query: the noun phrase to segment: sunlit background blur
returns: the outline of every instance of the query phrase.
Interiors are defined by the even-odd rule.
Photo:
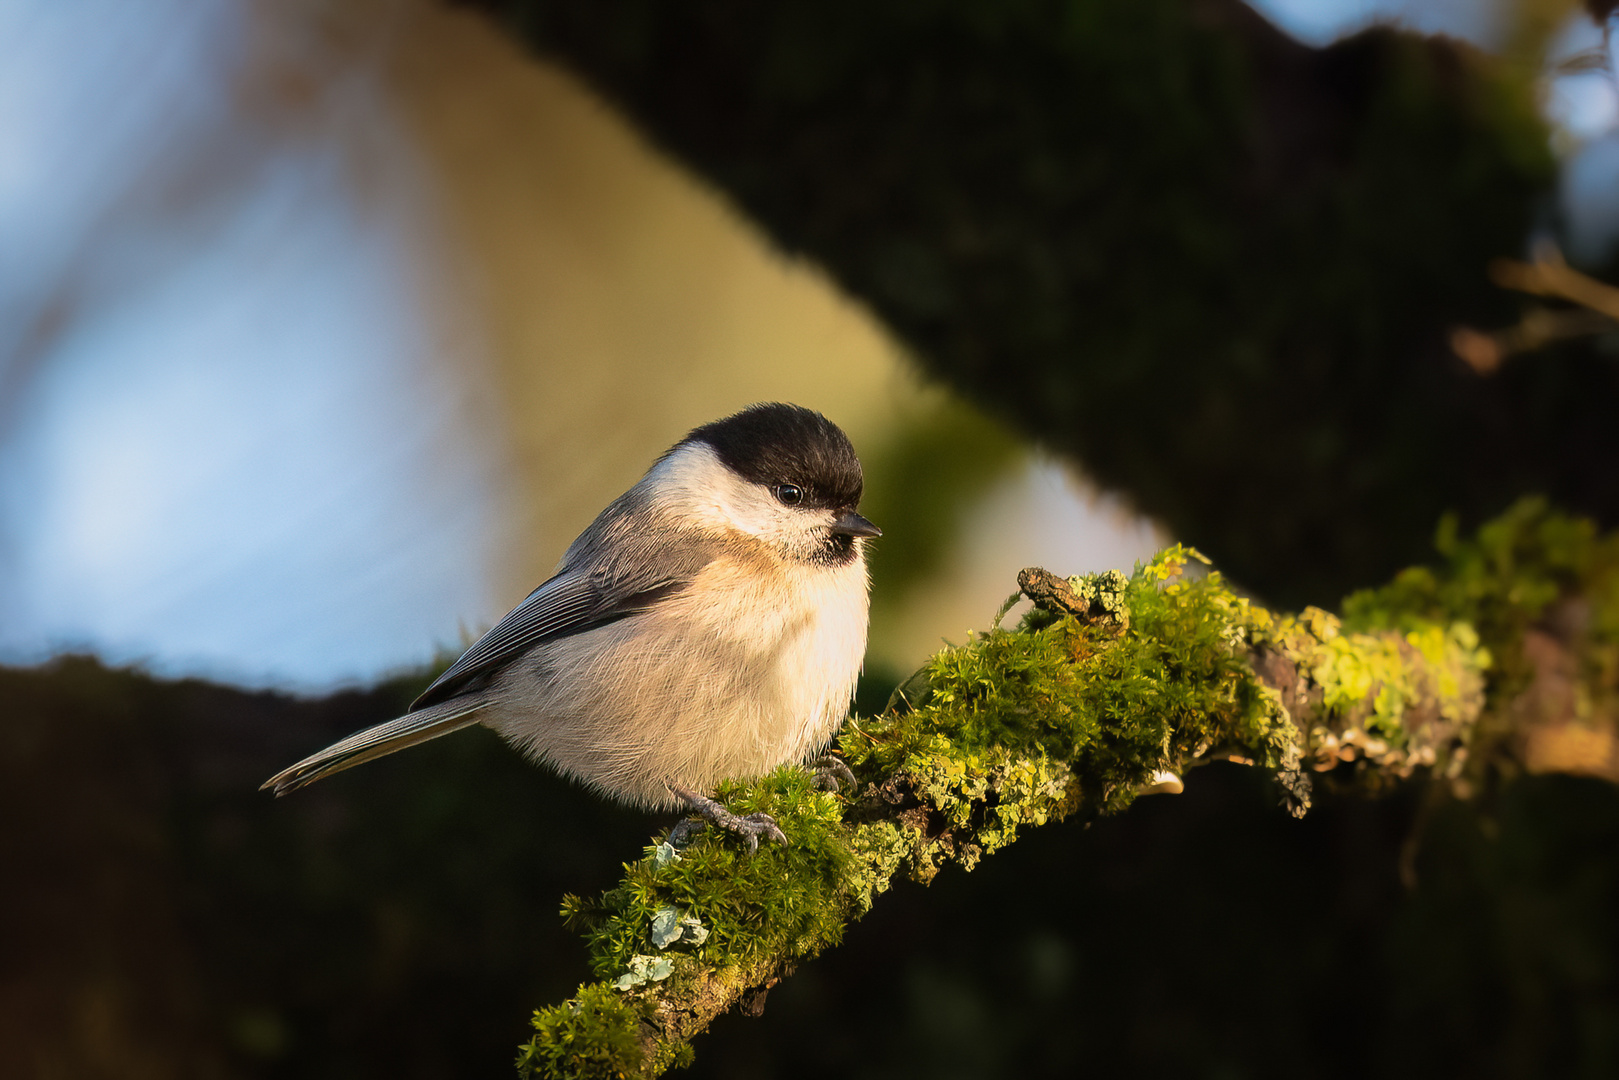
[[[570,538],[685,430],[758,400],[791,400],[819,409],[846,428],[867,465],[867,513],[888,531],[877,556],[872,663],[899,670],[990,618],[1020,566],[1038,563],[1071,573],[1132,564],[1167,538],[1117,499],[923,381],[898,345],[815,267],[782,255],[709,188],[658,153],[566,72],[537,63],[480,17],[428,0],[150,0],[139,7],[102,0],[0,4],[0,663],[32,663],[71,649],[154,670],[314,692],[422,663],[476,635],[548,574]],[[1542,97],[1564,165],[1561,207],[1576,258],[1601,258],[1619,233],[1619,100],[1609,73],[1552,66],[1602,41],[1590,20],[1572,20],[1556,35]],[[1510,51],[1519,5],[1472,0],[1266,0],[1255,5],[1296,37],[1320,44],[1386,18]]]

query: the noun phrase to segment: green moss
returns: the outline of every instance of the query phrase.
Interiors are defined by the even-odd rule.
[[[792,840],[788,846],[766,845],[751,854],[710,829],[677,855],[665,845],[650,846],[641,860],[627,865],[624,882],[593,903],[565,897],[563,914],[585,929],[596,976],[611,980],[629,972],[635,957],[671,953],[688,956],[708,967],[744,965],[763,955],[803,956],[839,939],[843,923],[841,907],[852,855],[840,824],[841,810],[835,797],[813,789],[810,777],[800,768],[786,767],[755,783],[724,785],[718,796],[737,813],[769,812]],[[708,933],[698,942],[680,938],[660,948],[653,931],[660,912],[671,907],[700,922]]]
[[[1076,812],[1092,817],[1118,812],[1157,774],[1223,753],[1243,756],[1278,774],[1296,812],[1308,801],[1299,758],[1358,723],[1404,746],[1417,738],[1408,718],[1410,702],[1424,701],[1424,737],[1450,737],[1467,712],[1489,658],[1467,623],[1412,618],[1401,634],[1346,629],[1319,609],[1279,619],[1236,592],[1218,573],[1188,574],[1199,553],[1177,545],[1126,576],[1115,573],[1072,579],[1082,617],[1033,611],[1011,630],[997,626],[937,655],[903,686],[882,716],[849,720],[838,746],[862,787],[840,798],[817,790],[805,770],[787,766],[756,782],[726,784],[718,795],[735,813],[771,813],[790,841],[749,853],[729,837],[707,831],[679,853],[664,841],[647,848],[619,885],[592,902],[567,897],[563,911],[585,933],[598,983],[589,1001],[616,994],[622,1008],[591,1028],[620,1031],[639,1008],[654,1028],[709,1010],[794,961],[833,945],[900,873],[925,883],[949,863],[969,869],[1031,828]],[[1249,663],[1256,648],[1278,649],[1317,686],[1337,727],[1301,736],[1278,691],[1257,678]],[[536,1019],[550,1025],[535,1037],[581,1040],[579,1012],[549,1010]],[[653,1074],[688,1052],[679,1032],[657,1038]]]
[[[520,1075],[573,1080],[618,1080],[640,1073],[644,1058],[638,1041],[639,1015],[616,992],[602,985],[582,986],[576,998],[535,1013],[532,1023],[536,1035],[519,1049],[517,1064]]]
[[[870,910],[876,896],[887,891],[893,879],[911,853],[911,847],[901,832],[907,832],[892,822],[884,820],[863,824],[854,829],[849,841],[852,858],[846,883],[854,917],[858,918]]]
[[[918,789],[954,826],[964,826],[987,793],[996,795],[975,842],[989,851],[1012,840],[1020,824],[1042,822],[1056,809],[1078,803],[1100,813],[1122,809],[1153,774],[1218,744],[1241,745],[1275,769],[1297,744],[1297,734],[1275,697],[1256,681],[1247,663],[1247,644],[1272,618],[1233,591],[1216,572],[1195,580],[1183,573],[1199,554],[1177,545],[1125,578],[1117,572],[1074,580],[1075,592],[1098,609],[1098,617],[1085,621],[1035,611],[1014,630],[995,629],[937,655],[904,689],[905,709],[849,728],[841,747],[853,765],[876,775],[899,771],[917,778]]]
[[[1443,624],[1423,618],[1406,619],[1405,633],[1373,632],[1347,631],[1335,615],[1311,607],[1297,617],[1283,617],[1267,636],[1300,660],[1322,692],[1324,709],[1395,747],[1406,747],[1414,733],[1406,721],[1407,705],[1421,701],[1425,711],[1423,723],[1436,719],[1453,723],[1476,714],[1482,691],[1482,677],[1492,661],[1489,651],[1481,647],[1477,634],[1470,623],[1458,621]]]
[[[666,1071],[689,1067],[695,1060],[695,1050],[689,1042],[661,1043],[658,1053],[650,1064],[649,1072],[653,1075],[660,1075]]]

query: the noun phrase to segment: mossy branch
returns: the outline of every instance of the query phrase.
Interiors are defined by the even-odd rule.
[[[682,851],[660,840],[626,868],[624,881],[595,901],[567,897],[563,913],[585,932],[597,978],[573,999],[535,1014],[535,1038],[520,1049],[523,1076],[653,1076],[692,1059],[690,1040],[733,1005],[756,1012],[766,991],[801,961],[833,945],[899,875],[926,883],[952,861],[968,870],[1029,828],[1075,815],[1092,820],[1122,811],[1145,790],[1178,790],[1178,774],[1205,761],[1237,759],[1274,775],[1280,802],[1296,815],[1307,811],[1313,774],[1375,787],[1424,767],[1465,787],[1479,775],[1482,748],[1507,745],[1483,718],[1521,714],[1546,688],[1520,646],[1525,628],[1572,594],[1601,597],[1580,641],[1596,686],[1619,669],[1619,544],[1529,502],[1466,545],[1447,538],[1448,569],[1409,571],[1388,588],[1350,598],[1347,620],[1313,607],[1297,615],[1274,615],[1233,590],[1193,549],[1175,546],[1135,571],[1066,579],[1035,568],[1019,574],[1020,595],[1035,602],[1014,628],[995,627],[939,654],[899,688],[880,717],[850,719],[837,747],[859,781],[856,791],[827,794],[796,766],[720,792],[733,810],[772,813],[791,842],[748,854],[732,839],[704,833]],[[1511,654],[1492,668],[1492,650]]]

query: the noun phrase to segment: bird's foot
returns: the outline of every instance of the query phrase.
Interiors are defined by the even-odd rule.
[[[841,758],[827,752],[809,764],[813,774],[813,786],[820,790],[836,794],[847,787],[851,793],[858,788],[858,782],[846,763]]]
[[[709,824],[737,834],[745,839],[750,852],[756,851],[761,839],[787,845],[787,839],[775,822],[767,813],[757,813],[741,816],[732,813],[715,800],[671,784],[669,790],[685,802],[697,817],[684,819],[670,832],[669,843],[676,848],[683,847]]]

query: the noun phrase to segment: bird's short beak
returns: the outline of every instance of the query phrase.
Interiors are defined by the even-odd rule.
[[[851,511],[845,513],[834,522],[831,528],[833,534],[861,537],[877,537],[882,535],[882,531],[872,522],[855,512]]]

